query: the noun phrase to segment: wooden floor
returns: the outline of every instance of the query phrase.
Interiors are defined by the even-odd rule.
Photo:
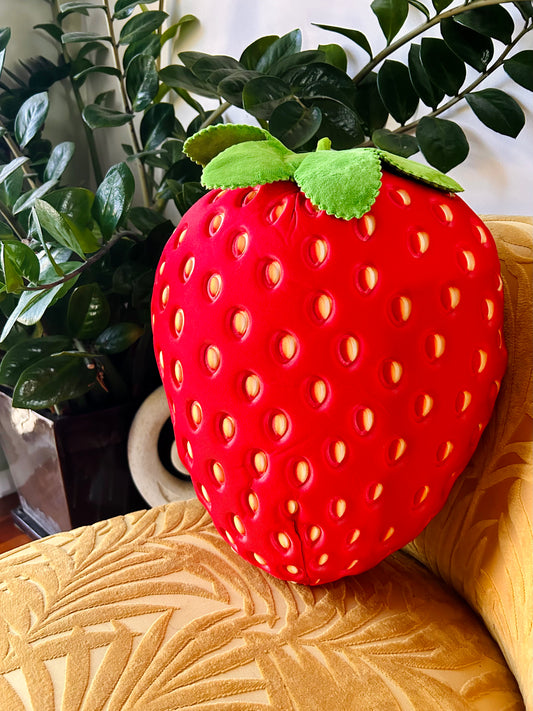
[[[18,503],[18,498],[16,494],[12,494],[0,499],[0,553],[10,550],[31,541],[29,537],[14,526],[10,513],[12,509],[16,507]]]

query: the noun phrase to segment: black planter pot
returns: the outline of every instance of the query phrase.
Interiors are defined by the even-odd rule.
[[[131,478],[127,460],[127,439],[135,408],[129,404],[91,413],[52,417],[30,410],[12,407],[11,396],[0,391],[0,443],[4,451],[20,500],[20,507],[13,514],[18,524],[33,537],[40,537],[146,507]]]

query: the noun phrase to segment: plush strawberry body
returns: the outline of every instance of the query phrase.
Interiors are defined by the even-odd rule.
[[[442,507],[453,484],[473,452],[492,411],[507,360],[502,334],[503,298],[498,258],[492,237],[481,221],[459,197],[384,170],[378,196],[369,212],[358,219],[340,219],[314,207],[295,182],[279,181],[252,188],[212,190],[186,213],[161,256],[153,297],[153,330],[156,355],[169,402],[180,457],[190,471],[196,492],[224,539],[247,561],[281,578],[314,585],[364,571],[415,537]]]

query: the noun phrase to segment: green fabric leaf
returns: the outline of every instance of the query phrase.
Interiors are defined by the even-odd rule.
[[[99,335],[95,342],[95,346],[100,353],[107,354],[113,354],[122,352],[135,343],[144,334],[144,330],[140,325],[133,323],[123,322],[108,327]]]
[[[388,46],[398,33],[407,18],[409,7],[407,0],[374,0],[371,4],[371,9],[377,17],[382,31],[387,41]]]
[[[460,192],[464,190],[455,180],[433,168],[405,158],[398,155],[394,155],[389,152],[379,149],[378,153],[381,159],[387,164],[404,174],[437,188],[452,192]]]
[[[133,118],[133,114],[126,113],[115,110],[96,104],[90,104],[84,108],[82,113],[83,119],[88,126],[93,129],[98,128],[123,126]]]
[[[183,149],[186,154],[191,160],[200,165],[205,166],[217,155],[231,146],[237,144],[250,141],[262,141],[271,138],[268,132],[258,127],[242,124],[222,124],[218,125],[212,125],[196,133],[185,142]]]
[[[494,51],[493,43],[490,38],[475,31],[457,22],[452,18],[445,18],[440,23],[440,28],[442,36],[448,47],[462,60],[480,72],[484,72],[493,57]]]
[[[368,40],[364,34],[358,30],[340,27],[326,24],[312,23],[314,25],[322,29],[336,33],[341,35],[352,41],[368,53],[371,60],[373,56],[372,50]]]
[[[159,28],[169,15],[163,11],[156,10],[154,11],[148,11],[135,15],[125,23],[121,30],[119,37],[119,44],[122,45],[130,44],[143,38]]]
[[[16,385],[17,381],[24,370],[44,357],[66,350],[72,346],[71,339],[65,336],[44,336],[40,338],[34,338],[22,341],[11,347],[4,355],[0,363],[0,382],[5,385],[12,387]]]
[[[74,354],[58,354],[45,357],[29,366],[21,375],[13,391],[13,406],[18,407],[40,409],[51,407],[55,404],[67,400],[79,397],[89,391],[97,383],[97,370],[92,363],[90,368],[85,360]]]
[[[290,163],[290,159],[296,156],[278,141],[272,137],[267,140],[241,143],[231,146],[214,157],[204,169],[202,176],[202,185],[208,188],[218,187],[227,188],[233,188],[251,186],[289,179],[293,176],[293,169]]]
[[[506,72],[517,84],[533,92],[533,50],[524,50],[503,61],[503,65]]]
[[[47,117],[49,106],[49,101],[47,92],[42,92],[32,96],[24,102],[17,113],[15,118],[14,129],[16,139],[19,145],[24,148],[38,132],[42,127]]]
[[[378,129],[372,133],[372,140],[376,147],[393,154],[407,158],[419,150],[416,138],[407,134],[398,134],[386,129]]]
[[[92,215],[98,223],[104,237],[109,238],[129,208],[135,189],[135,180],[127,164],[123,162],[111,167],[97,190],[92,208]]]
[[[307,108],[300,103],[294,100],[290,100],[279,105],[273,112],[270,118],[269,127],[271,133],[289,148],[293,150],[302,146],[310,140],[316,133],[321,124],[322,117],[322,113],[318,107],[311,107]]]
[[[478,118],[487,126],[498,133],[515,138],[521,131],[525,123],[525,115],[519,104],[509,95],[498,89],[487,89],[477,92],[471,92],[464,97]]]
[[[69,301],[66,320],[68,332],[73,336],[82,340],[95,338],[108,326],[110,315],[110,305],[97,282],[76,287],[72,292]]]
[[[364,215],[371,208],[381,188],[381,172],[379,156],[374,149],[354,149],[343,151],[323,151],[307,154],[295,172],[294,178],[304,193],[315,206],[329,214],[347,220]]]
[[[263,54],[258,60],[255,69],[259,72],[268,74],[272,67],[283,58],[301,51],[302,39],[301,31],[296,29],[277,39],[268,46]]]
[[[244,109],[257,118],[262,119],[269,119],[272,112],[279,104],[291,97],[291,90],[287,83],[278,77],[265,75],[256,78],[249,81],[245,86],[242,93],[242,98]]]
[[[465,160],[469,151],[469,144],[463,131],[459,125],[451,121],[432,117],[422,117],[416,129],[416,137],[420,148],[427,161],[434,167],[443,172],[448,171]]]
[[[443,40],[436,38],[426,37],[421,40],[420,57],[422,64],[430,79],[436,86],[441,88],[447,95],[452,96],[457,95],[466,77],[466,68],[464,63],[446,44]]]
[[[514,29],[514,22],[512,17],[508,11],[501,5],[488,5],[488,6],[472,9],[455,16],[456,21],[465,26],[482,34],[508,44],[512,41],[512,37]]]
[[[45,180],[50,180],[59,179],[63,174],[71,159],[75,150],[75,143],[68,141],[56,145],[53,150],[47,163],[44,174]]]
[[[418,97],[412,85],[407,67],[400,62],[393,60],[385,60],[380,69],[377,76],[377,86],[383,103],[393,118],[402,125],[414,114],[417,108],[419,101]]]
[[[444,91],[433,83],[423,65],[420,55],[420,44],[412,43],[409,50],[408,57],[408,63],[409,73],[413,87],[418,95],[425,105],[435,110],[444,96]]]
[[[145,109],[149,106],[156,95],[159,87],[159,79],[154,58],[149,55],[140,54],[133,58],[129,64],[126,73],[126,87],[128,95],[132,103],[133,111],[141,111]]]

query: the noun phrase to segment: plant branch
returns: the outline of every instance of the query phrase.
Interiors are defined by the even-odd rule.
[[[90,257],[76,269],[70,272],[63,277],[52,282],[47,283],[34,286],[25,286],[24,291],[42,291],[50,289],[62,284],[68,281],[74,277],[82,273],[108,253],[113,246],[121,239],[125,237],[132,236],[137,237],[136,233],[131,233],[127,231],[123,231],[117,233],[99,250]]]
[[[5,132],[2,136],[10,151],[14,158],[23,157],[24,154],[21,152],[16,143],[9,134],[1,121],[0,122],[0,128],[4,128]],[[36,189],[38,186],[34,179],[37,176],[29,170],[27,165],[24,162],[21,166],[24,176],[28,183],[31,189]]]
[[[198,130],[200,130],[212,124],[232,106],[229,102],[223,102],[213,111],[207,119],[203,122]]]
[[[121,64],[109,1],[110,0],[104,0],[105,6],[105,12],[109,35],[111,40],[114,62],[116,69],[120,72],[119,83],[125,113],[132,114],[133,110],[130,104],[121,68]],[[137,164],[144,205],[148,208],[151,203],[151,199],[144,165],[140,159],[137,159]],[[131,138],[135,152],[139,153],[143,150],[137,135],[132,117],[128,123]]]
[[[0,203],[0,214],[8,225],[12,231],[15,236],[22,242],[27,243],[29,239],[24,231],[20,226],[11,212],[4,204]]]
[[[380,52],[355,75],[352,80],[356,85],[363,79],[379,64],[391,54],[410,41],[430,28],[438,24],[443,20],[468,11],[491,5],[513,2],[513,0],[473,0],[473,1],[436,14],[435,16],[419,25],[411,31],[386,47]]]

